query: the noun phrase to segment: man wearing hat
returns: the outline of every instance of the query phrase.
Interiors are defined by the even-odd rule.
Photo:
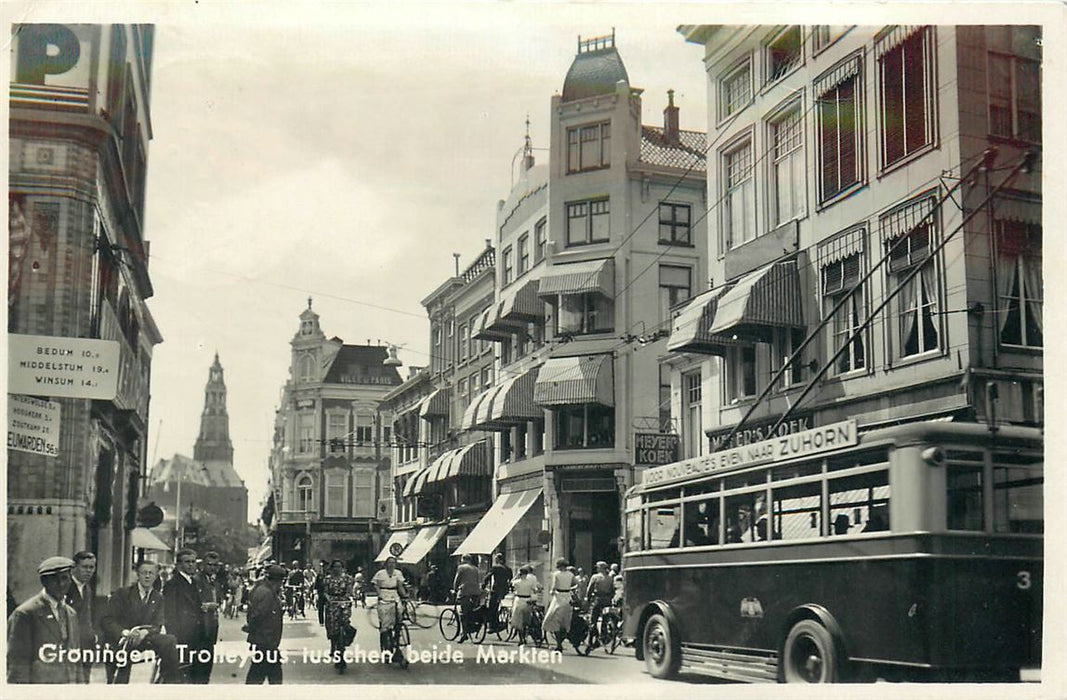
[[[201,647],[211,652],[211,658],[203,661],[195,660],[190,670],[190,683],[209,684],[213,663],[214,646],[218,639],[219,623],[218,612],[221,601],[225,599],[226,589],[224,577],[219,575],[221,564],[219,556],[216,551],[208,551],[204,556],[200,573],[194,579],[201,601],[202,616]]]
[[[44,560],[37,569],[43,588],[40,592],[16,608],[8,620],[7,683],[82,683],[84,670],[80,662],[69,660],[65,653],[71,650],[80,650],[80,636],[77,612],[63,601],[71,584],[71,570],[75,563],[67,557],[55,556]]]
[[[180,659],[183,668],[190,667],[196,652],[204,646],[204,629],[202,601],[200,595],[200,588],[197,583],[197,554],[193,549],[183,548],[176,553],[176,562],[174,574],[164,587],[163,594],[165,625],[168,633],[174,635],[179,649]],[[192,681],[192,672],[190,668],[189,675]]]
[[[253,653],[245,683],[259,685],[265,680],[272,684],[282,684],[282,668],[279,647],[282,636],[283,605],[280,595],[281,588],[287,572],[282,566],[272,565],[267,568],[266,577],[257,582],[249,596],[247,623],[243,629],[247,632],[247,640]]]
[[[109,598],[100,624],[102,635],[113,649],[123,648],[128,652],[151,648],[160,659],[160,675],[162,683],[176,683],[181,681],[176,641],[173,635],[160,633],[164,622],[162,595],[155,586],[159,573],[159,566],[156,562],[145,560],[135,566],[136,580],[132,585],[115,590]],[[124,684],[129,682],[131,666],[127,663],[120,666],[108,663],[108,683]]]

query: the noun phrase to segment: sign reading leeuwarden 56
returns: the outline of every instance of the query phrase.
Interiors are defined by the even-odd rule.
[[[45,401],[25,396],[10,394],[8,398],[8,430],[7,445],[9,449],[53,457],[58,456],[61,408],[59,402]]]
[[[119,342],[106,340],[18,334],[8,334],[9,357],[8,392],[36,396],[113,400],[117,392],[119,368]]]
[[[652,484],[690,477],[723,469],[754,465],[822,453],[857,444],[858,438],[856,421],[848,420],[754,443],[741,447],[648,469],[643,474],[643,484]]]

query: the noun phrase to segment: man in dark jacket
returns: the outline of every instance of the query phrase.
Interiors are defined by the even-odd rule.
[[[315,579],[315,584],[316,602],[318,614],[318,618],[320,625],[325,625],[325,611],[326,607],[325,594],[325,582],[327,570],[327,562],[323,559],[320,563],[320,569]]]
[[[164,598],[154,585],[159,576],[159,565],[151,561],[143,561],[136,566],[136,581],[130,586],[115,590],[108,599],[100,624],[101,636],[114,649],[124,648],[128,652],[150,649],[159,657],[161,680],[165,683],[176,683],[181,681],[175,636],[160,632],[164,622]],[[131,666],[127,663],[120,666],[109,664],[107,668],[109,683],[125,684],[129,682]]]
[[[493,566],[483,580],[483,588],[490,592],[488,607],[488,632],[496,632],[499,628],[499,609],[502,601],[508,593],[511,581],[514,577],[512,570],[504,564],[504,554],[497,552],[493,558]]]
[[[210,652],[210,657],[205,659],[194,659],[190,672],[190,683],[208,684],[213,666],[214,647],[218,638],[219,624],[218,613],[221,601],[225,599],[226,589],[224,578],[220,573],[221,563],[218,553],[209,550],[204,556],[202,569],[194,579],[201,602],[202,615],[201,648]]]
[[[78,613],[80,640],[83,649],[95,649],[98,641],[96,628],[99,623],[98,606],[95,595],[95,581],[92,580],[96,570],[96,557],[91,551],[78,551],[73,558],[74,566],[71,572],[72,581],[65,598],[66,602]],[[88,684],[92,665],[92,660],[82,662],[84,671],[83,681]]]
[[[67,660],[66,651],[80,649],[78,615],[73,609],[63,601],[70,584],[73,561],[65,557],[56,556],[45,559],[37,569],[43,589],[16,608],[7,621],[7,683],[82,683],[83,665]]]
[[[282,668],[279,647],[282,636],[282,612],[283,608],[280,592],[287,571],[282,567],[274,565],[268,568],[266,577],[258,582],[250,593],[247,623],[244,628],[247,633],[247,639],[253,654],[246,679],[246,684],[261,684],[265,679],[271,684],[282,684]]]
[[[175,570],[172,577],[163,588],[164,618],[167,631],[175,637],[178,647],[180,663],[184,671],[192,666],[192,660],[205,644],[202,601],[196,579],[197,575],[197,554],[193,549],[183,548],[177,552]]]

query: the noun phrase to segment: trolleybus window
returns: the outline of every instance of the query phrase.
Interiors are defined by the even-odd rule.
[[[680,524],[679,512],[681,506],[675,504],[671,505],[655,505],[648,512],[648,533],[647,548],[654,549],[664,548],[670,546],[676,546]]]
[[[726,543],[756,542],[766,540],[768,527],[766,505],[766,491],[752,491],[747,493],[729,496],[725,500]]]
[[[831,535],[840,535],[889,530],[889,516],[888,505],[890,497],[888,470],[878,470],[853,476],[829,480],[829,526]]]
[[[995,532],[1043,534],[1043,465],[1041,457],[996,452],[993,456],[993,493],[994,511],[993,524]]]
[[[720,504],[717,496],[703,499],[685,502],[683,507],[684,519],[684,546],[700,546],[719,543],[719,512]]]
[[[788,487],[777,487],[772,492],[773,532],[773,539],[793,540],[819,537],[821,533],[822,487],[821,482],[811,482]]]
[[[982,466],[973,466],[956,463],[949,463],[946,474],[947,498],[947,530],[958,530],[980,531],[984,530]]]

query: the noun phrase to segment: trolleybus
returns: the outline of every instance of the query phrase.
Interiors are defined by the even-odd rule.
[[[859,433],[852,420],[648,470],[626,496],[624,635],[635,639],[636,656],[660,679],[684,672],[748,681],[827,682],[901,677],[920,680],[1019,680],[1020,672],[1041,667],[1043,565],[1043,436],[1037,428],[923,421]]]

